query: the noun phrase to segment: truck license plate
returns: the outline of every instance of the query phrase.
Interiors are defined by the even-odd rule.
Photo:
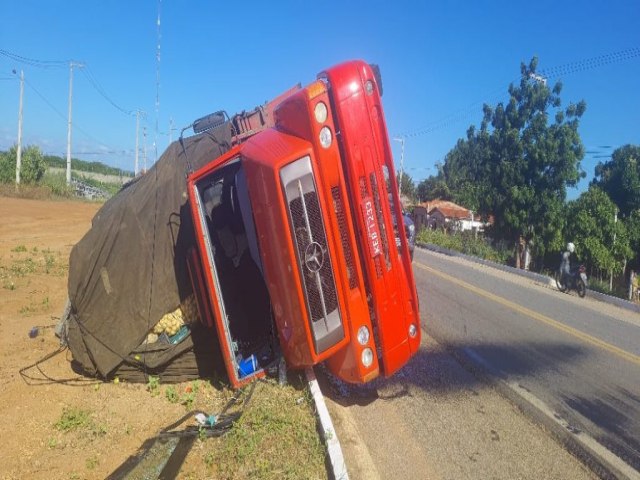
[[[371,197],[366,197],[361,204],[361,208],[364,219],[366,235],[367,235],[370,253],[372,257],[374,257],[382,253],[381,246],[380,236],[375,214],[374,205]]]

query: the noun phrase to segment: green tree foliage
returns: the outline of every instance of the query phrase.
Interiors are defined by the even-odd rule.
[[[485,136],[477,136],[475,127],[471,126],[468,130],[466,140],[460,139],[452,150],[446,155],[444,164],[441,171],[446,184],[450,186],[450,195],[453,201],[477,212],[480,206],[482,197],[488,189],[485,159],[489,157],[489,153],[486,149],[487,145]]]
[[[625,260],[632,256],[627,229],[623,221],[616,221],[616,215],[617,207],[605,192],[596,186],[591,186],[588,191],[584,192],[577,200],[570,202],[567,207],[567,220],[566,233],[567,239],[573,242],[576,246],[576,255],[586,264],[604,273],[608,272],[621,273],[624,267]]]
[[[630,260],[631,267],[636,270],[640,269],[640,209],[636,209],[629,214],[624,220],[629,236],[629,243],[632,253]]]
[[[398,187],[401,181],[401,191],[402,195],[408,197],[413,200],[416,196],[416,189],[415,184],[411,176],[403,172],[401,180],[400,177],[400,173],[396,172]]]
[[[15,157],[11,158],[9,152],[0,152],[0,183],[10,183],[15,182],[15,171],[16,167],[15,162]]]
[[[42,178],[46,170],[46,164],[39,146],[31,145],[23,149],[21,155],[21,173],[20,177],[21,183],[28,184],[34,184],[39,182]],[[10,183],[15,182],[16,176],[17,146],[15,145],[7,152],[3,152],[0,156],[0,181],[3,183]]]
[[[430,176],[420,182],[419,183],[416,189],[416,194],[419,201],[422,202],[430,201],[435,199],[452,200],[451,193],[444,178],[440,173],[436,176]]]
[[[606,162],[600,162],[596,167],[595,172],[596,178],[591,182],[604,190],[619,208],[622,216],[627,217],[634,211],[640,209],[640,146],[636,145],[626,145],[614,151],[610,160]]]
[[[39,147],[34,145],[30,145],[23,150],[21,158],[21,182],[27,184],[37,184],[42,178],[46,170],[46,164],[42,153]],[[13,146],[9,153],[13,153],[17,148]]]
[[[467,132],[467,138],[459,141],[446,157],[444,169],[445,179],[454,198],[485,215],[493,214],[495,221],[493,233],[495,238],[516,243],[521,236],[528,241],[537,256],[549,250],[559,250],[564,241],[561,236],[564,219],[563,212],[567,186],[575,186],[583,174],[579,164],[585,153],[578,131],[579,120],[587,108],[584,101],[561,108],[561,83],[557,83],[551,88],[536,74],[537,60],[535,56],[528,65],[522,63],[520,84],[508,86],[509,98],[507,104],[499,103],[494,107],[484,104],[482,124],[477,132],[472,126]]]

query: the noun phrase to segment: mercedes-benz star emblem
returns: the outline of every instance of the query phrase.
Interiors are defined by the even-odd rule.
[[[314,273],[319,271],[322,267],[324,262],[324,253],[321,245],[316,242],[312,242],[306,247],[305,252],[305,258],[304,262],[306,267],[309,271]]]

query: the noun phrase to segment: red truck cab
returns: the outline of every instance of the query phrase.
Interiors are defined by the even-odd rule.
[[[396,245],[393,218],[403,219],[381,100],[381,82],[376,69],[361,61],[350,61],[322,72],[316,81],[273,102],[268,122],[250,133],[237,132],[237,146],[189,176],[188,191],[198,242],[189,266],[202,320],[215,327],[231,384],[236,388],[261,375],[281,352],[290,368],[303,368],[324,362],[333,374],[350,383],[366,383],[381,374],[391,375],[406,363],[421,345],[418,304],[409,251],[404,234]]]

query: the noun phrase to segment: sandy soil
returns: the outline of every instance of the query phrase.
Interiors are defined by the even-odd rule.
[[[70,368],[70,353],[66,350],[48,359],[45,358],[59,349],[59,343],[52,328],[41,328],[52,326],[63,310],[67,295],[68,258],[72,247],[90,227],[90,222],[100,205],[73,201],[64,202],[29,200],[0,197],[0,418],[2,445],[0,452],[0,479],[63,479],[105,478],[140,448],[143,442],[184,415],[186,410],[180,403],[170,403],[160,391],[149,391],[148,385],[101,382],[76,375]],[[202,461],[193,461],[190,454],[179,478],[200,478],[204,468]],[[210,408],[218,402],[224,402],[225,392],[216,391],[209,386],[209,390],[200,388],[199,399],[215,393],[216,399],[207,399]],[[38,336],[30,339],[29,332],[35,325],[40,327]],[[192,387],[179,384],[175,387],[178,395]],[[32,366],[41,359],[47,359],[37,366]]]

